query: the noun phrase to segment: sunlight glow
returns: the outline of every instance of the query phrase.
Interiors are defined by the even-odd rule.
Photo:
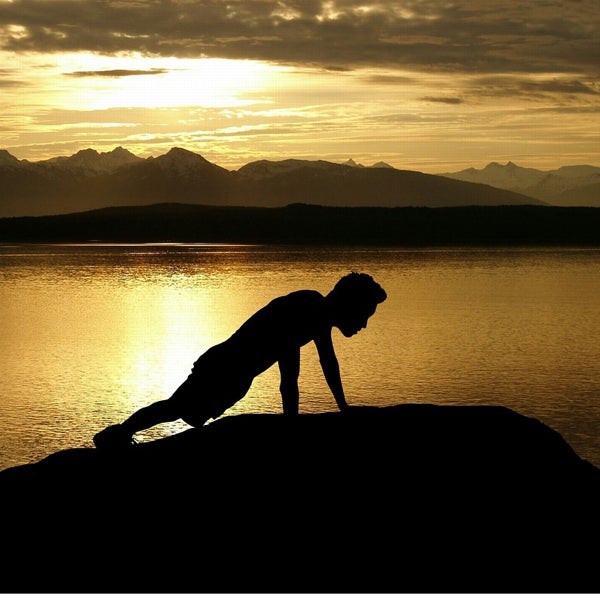
[[[190,289],[166,288],[159,294],[150,293],[148,286],[144,285],[131,290],[131,295],[124,298],[125,305],[129,304],[130,310],[126,312],[127,318],[122,324],[123,337],[136,350],[128,358],[128,366],[115,369],[122,374],[121,385],[126,389],[135,391],[135,396],[142,404],[148,397],[157,399],[170,395],[187,376],[197,356],[213,344],[218,335],[218,331],[214,331],[213,320],[207,318],[203,311],[207,310],[201,299]],[[150,314],[152,323],[151,329],[148,320]]]
[[[59,66],[61,83],[67,82],[62,88],[60,102],[64,105],[86,110],[100,110],[124,106],[145,108],[191,106],[214,107],[242,106],[253,102],[250,98],[245,100],[244,95],[258,93],[267,83],[273,69],[264,63],[248,60],[202,59],[149,58],[140,56],[106,57],[88,54],[76,54],[63,57]]]

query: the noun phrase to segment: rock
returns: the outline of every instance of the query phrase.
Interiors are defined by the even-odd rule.
[[[205,426],[117,453],[77,448],[59,452],[39,462],[0,471],[0,484],[10,532],[4,546],[11,549],[0,589],[7,592],[150,593],[448,593],[555,593],[598,592],[595,555],[589,544],[600,531],[597,507],[600,496],[600,470],[578,456],[557,432],[537,421],[500,406],[449,406],[402,404],[383,408],[357,407],[345,413],[304,414],[294,418],[278,414],[249,414],[224,417]]]

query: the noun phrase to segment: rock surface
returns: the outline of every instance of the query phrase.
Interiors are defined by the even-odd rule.
[[[383,408],[357,407],[346,413],[304,414],[294,418],[278,414],[250,414],[224,417],[203,427],[113,454],[91,449],[71,449],[54,454],[37,463],[0,471],[0,490],[5,508],[4,569],[0,591],[18,593],[504,593],[560,593],[599,592],[595,546],[599,529],[600,470],[578,456],[557,432],[537,421],[500,406],[451,406],[402,404]]]

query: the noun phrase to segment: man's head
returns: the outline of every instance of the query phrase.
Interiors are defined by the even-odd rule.
[[[349,337],[355,334],[361,329],[365,328],[368,320],[374,313],[378,304],[386,300],[387,294],[383,289],[369,274],[352,272],[341,278],[327,296],[332,306],[333,324],[338,327],[345,337]]]

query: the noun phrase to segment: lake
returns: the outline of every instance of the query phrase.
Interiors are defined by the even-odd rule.
[[[0,246],[0,371],[0,469],[40,460],[53,452],[74,447],[93,447],[92,435],[109,424],[121,421],[139,407],[169,396],[188,375],[199,354],[229,336],[244,320],[273,297],[303,288],[327,293],[339,278],[350,271],[368,272],[387,290],[388,298],[369,321],[369,327],[348,340],[334,329],[334,339],[349,404],[388,405],[402,403],[429,403],[451,405],[502,405],[539,420],[558,431],[580,456],[600,467],[600,248],[387,248],[177,244],[129,244],[17,245]],[[302,348],[300,411],[307,412],[334,411],[338,409],[324,382],[313,345]],[[226,413],[281,412],[276,365],[256,379],[246,397]],[[139,442],[182,431],[188,427],[179,421],[136,434]]]

